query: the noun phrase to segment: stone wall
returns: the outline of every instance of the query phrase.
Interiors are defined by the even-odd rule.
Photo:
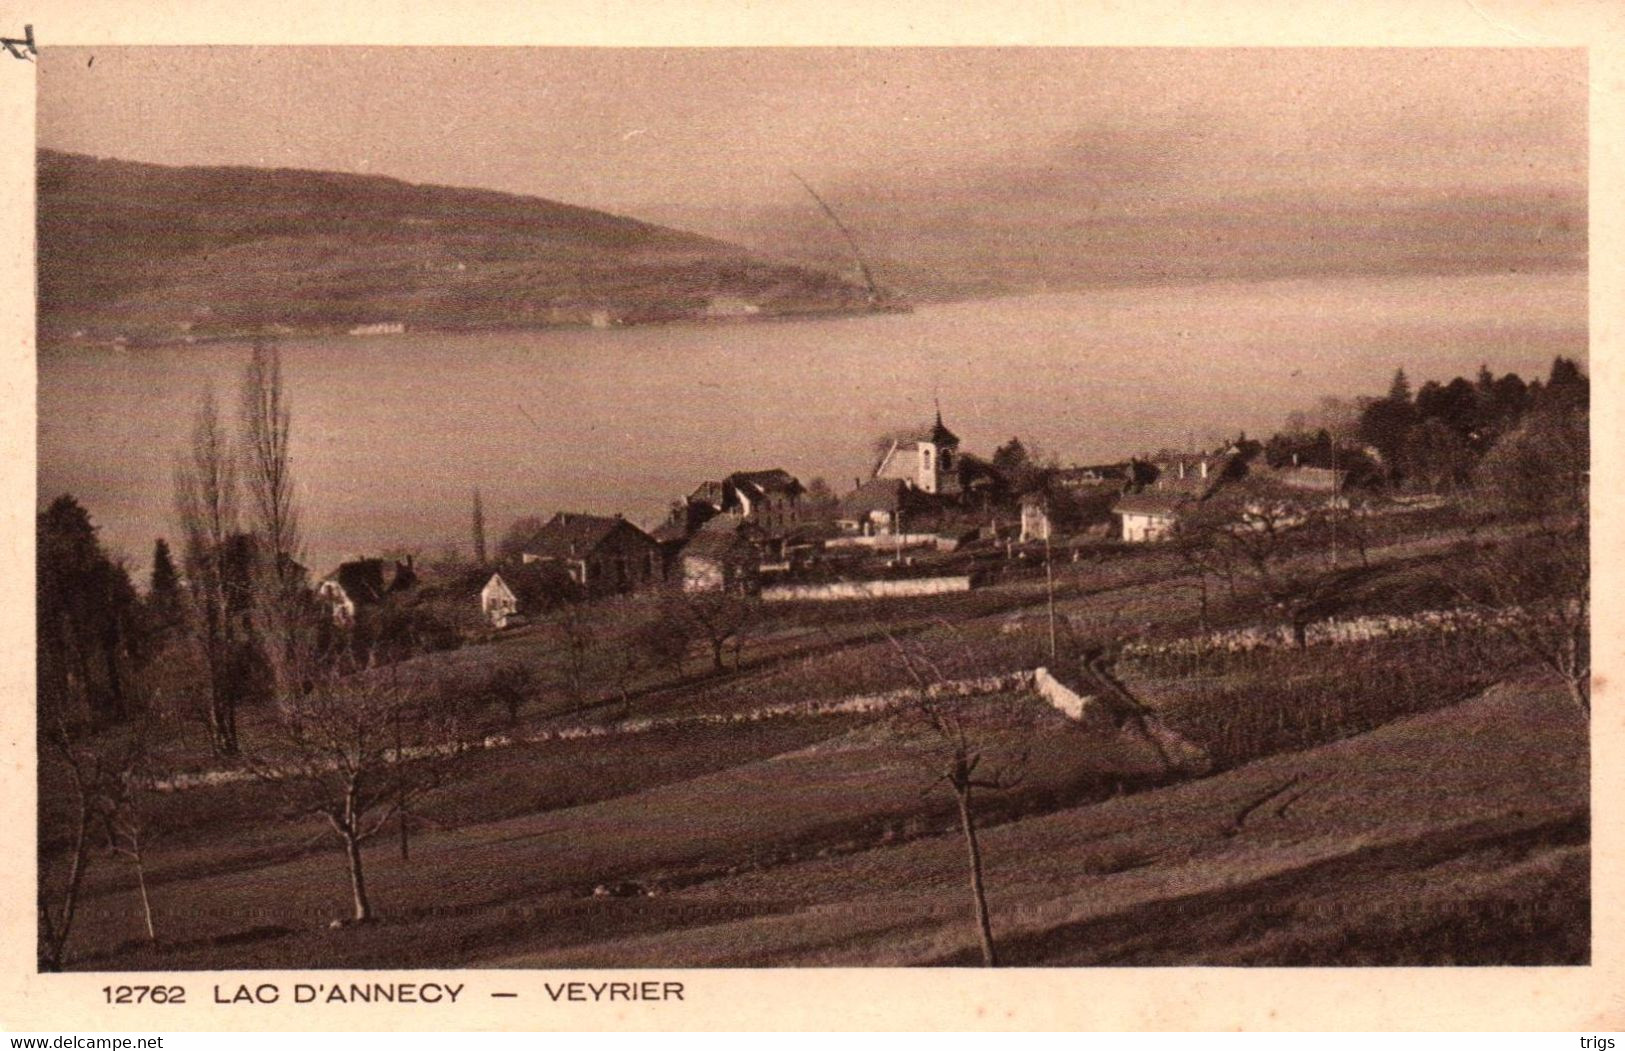
[[[824,584],[789,584],[764,587],[759,595],[763,601],[828,601],[925,596],[970,591],[972,579],[967,575],[906,579],[835,582]]]
[[[1046,668],[1040,667],[1033,672],[1033,690],[1059,711],[1091,732],[1114,735],[1124,744],[1132,743],[1141,750],[1148,769],[1170,775],[1197,776],[1211,771],[1211,760],[1205,749],[1174,731],[1152,713],[1126,697],[1116,697],[1108,684],[1101,683],[1102,693],[1084,693],[1062,681]]]
[[[881,551],[922,547],[942,548],[944,541],[935,534],[925,533],[923,534],[888,534],[857,536],[846,536],[831,538],[824,541],[824,547],[831,549],[844,549],[849,548],[872,549]],[[951,541],[947,551],[958,545]]]
[[[1079,693],[1055,677],[1047,668],[1039,667],[1034,672],[1033,684],[1036,692],[1064,715],[1075,721],[1097,729],[1108,729],[1114,727],[1116,722],[1108,705],[1095,696]]]

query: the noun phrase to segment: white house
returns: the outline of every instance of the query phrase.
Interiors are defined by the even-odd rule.
[[[518,598],[499,574],[494,574],[480,592],[480,606],[482,614],[496,629],[506,628],[511,620],[518,612]]]
[[[1052,527],[1046,499],[1040,494],[1030,494],[1022,498],[1021,507],[1021,527],[1020,542],[1050,540],[1052,535]]]
[[[1166,539],[1174,528],[1180,506],[1192,498],[1187,493],[1146,491],[1122,496],[1111,510],[1120,519],[1120,536],[1126,542],[1151,542]]]

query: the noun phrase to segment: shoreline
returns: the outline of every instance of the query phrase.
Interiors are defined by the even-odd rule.
[[[257,338],[318,339],[350,338],[362,341],[401,335],[450,335],[548,331],[577,332],[600,329],[608,331],[656,327],[719,326],[825,320],[912,313],[919,309],[1087,293],[1111,294],[1140,289],[1182,289],[1228,285],[1253,287],[1321,280],[1343,282],[1413,279],[1492,278],[1572,275],[1588,279],[1587,267],[1553,265],[1504,268],[1471,267],[1374,271],[1360,270],[1200,276],[1176,275],[1036,287],[1021,287],[951,296],[911,294],[880,305],[793,309],[723,316],[673,315],[620,320],[601,326],[580,322],[566,323],[509,319],[474,323],[456,322],[415,325],[406,320],[404,333],[351,334],[348,327],[267,325],[257,332],[248,329],[190,337],[154,339],[92,339],[45,335],[37,322],[36,349],[42,352],[69,352],[79,350],[140,350],[244,344]]]
[[[36,349],[41,352],[68,352],[82,350],[124,351],[186,347],[207,347],[247,343],[260,339],[352,339],[363,342],[407,335],[457,335],[547,331],[575,332],[601,330],[607,331],[668,326],[725,326],[912,313],[915,303],[901,299],[893,303],[875,306],[796,310],[710,317],[678,315],[619,321],[604,325],[513,320],[476,323],[403,324],[402,331],[359,333],[336,326],[308,326],[276,325],[190,337],[151,339],[95,339],[37,335]]]

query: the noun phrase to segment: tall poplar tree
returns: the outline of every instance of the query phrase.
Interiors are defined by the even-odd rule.
[[[475,488],[472,493],[472,534],[475,562],[481,566],[487,564],[487,552],[485,522],[481,493],[479,489]]]

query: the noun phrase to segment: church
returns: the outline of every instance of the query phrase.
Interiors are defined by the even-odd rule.
[[[893,440],[874,470],[873,478],[898,480],[923,493],[951,497],[960,495],[959,461],[959,439],[944,425],[939,408],[933,426],[910,435],[901,436]]]

